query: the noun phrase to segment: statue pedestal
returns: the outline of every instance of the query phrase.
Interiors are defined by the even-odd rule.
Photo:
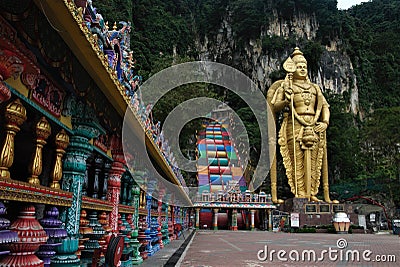
[[[285,203],[281,206],[280,210],[290,213],[299,213],[299,227],[325,225],[332,224],[333,215],[337,212],[345,212],[350,215],[350,220],[352,224],[358,224],[358,216],[354,212],[354,206],[350,203],[341,203],[337,204],[324,202],[311,202],[306,198],[292,198],[285,201]]]

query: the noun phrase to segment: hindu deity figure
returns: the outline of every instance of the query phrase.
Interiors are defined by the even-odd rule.
[[[268,90],[267,100],[273,112],[278,112],[283,110],[283,121],[279,133],[278,142],[286,171],[286,175],[292,192],[297,198],[306,198],[310,201],[320,201],[316,196],[320,185],[321,171],[323,175],[324,197],[326,202],[331,202],[329,196],[328,175],[327,171],[326,130],[329,124],[330,113],[329,106],[318,85],[310,81],[308,77],[307,62],[299,48],[295,48],[292,56],[288,58],[284,64],[284,68],[287,72],[286,79],[275,82]],[[271,173],[271,177],[272,193],[276,195],[276,174]]]

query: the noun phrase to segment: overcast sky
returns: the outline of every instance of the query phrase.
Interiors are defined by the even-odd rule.
[[[362,2],[368,2],[368,0],[337,0],[338,4],[338,9],[347,9],[354,5],[359,4]]]

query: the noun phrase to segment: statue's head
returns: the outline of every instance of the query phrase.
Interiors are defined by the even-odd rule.
[[[293,61],[297,64],[299,63],[303,63],[307,64],[307,61],[303,55],[303,54],[297,46],[291,56]]]
[[[292,54],[292,60],[295,62],[296,66],[296,70],[294,73],[294,78],[296,79],[307,80],[308,78],[307,61],[298,47],[297,46]]]

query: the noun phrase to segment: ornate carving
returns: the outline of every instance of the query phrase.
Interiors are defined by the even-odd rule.
[[[26,113],[26,109],[21,103],[19,99],[16,100],[7,105],[5,113],[6,125],[5,124],[6,133],[6,137],[2,148],[0,160],[0,177],[5,178],[10,178],[10,174],[8,170],[13,164],[14,156],[14,138],[16,134],[20,129],[19,126],[27,119]]]
[[[17,32],[13,28],[4,18],[0,16],[0,86],[0,101],[6,101],[11,97],[11,93],[9,89],[4,85],[3,81],[7,80],[8,78],[12,77],[16,79],[23,73],[28,75],[28,77],[30,73],[39,74],[40,71],[35,62],[35,58],[33,55],[17,37]]]
[[[109,66],[108,58],[103,52],[98,44],[98,42],[92,33],[88,28],[85,21],[83,20],[82,13],[82,8],[78,9],[75,4],[71,1],[64,0],[64,2],[67,7],[76,21],[82,33],[90,44],[97,55],[102,64],[109,74],[116,87],[121,95],[128,104],[129,102],[129,97],[123,92],[125,91],[123,85],[119,81],[117,76],[114,70]]]
[[[38,178],[42,171],[42,151],[43,147],[46,143],[46,141],[45,141],[51,133],[51,129],[50,125],[45,118],[46,117],[42,117],[40,121],[37,123],[36,128],[36,134],[37,138],[36,143],[36,147],[31,163],[29,167],[29,171],[31,175],[28,180],[29,183],[34,184],[40,184],[40,182]]]
[[[104,152],[107,153],[108,147],[108,136],[106,135],[100,135],[98,138],[94,139],[94,145]]]
[[[61,90],[54,86],[54,84],[50,81],[43,75],[39,75],[35,77],[35,79],[32,87],[32,98],[52,114],[58,118],[61,114],[61,106],[64,98],[64,94]],[[22,79],[23,82],[28,82],[28,79],[24,78],[26,79]],[[29,87],[30,84],[25,84]],[[22,76],[25,77],[29,75]],[[32,77],[29,78],[32,79]]]
[[[15,79],[21,74],[24,68],[22,61],[12,52],[8,50],[4,50],[0,49],[0,103],[6,101],[11,98],[11,93],[10,91],[3,82],[3,81],[8,79],[8,78],[12,77]]]

